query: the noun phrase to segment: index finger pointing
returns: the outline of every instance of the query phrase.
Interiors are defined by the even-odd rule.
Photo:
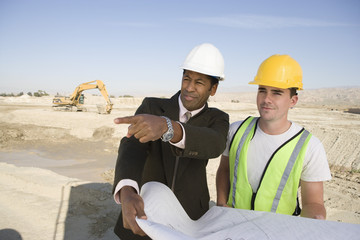
[[[132,124],[136,122],[135,119],[135,117],[133,116],[127,116],[125,117],[115,118],[114,121],[115,124]]]

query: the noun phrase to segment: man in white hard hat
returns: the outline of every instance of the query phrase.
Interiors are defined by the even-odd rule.
[[[260,117],[249,117],[243,121],[239,121],[231,124],[226,148],[222,156],[216,179],[217,191],[217,205],[222,206],[292,215],[299,215],[310,218],[325,219],[326,215],[323,198],[323,182],[331,179],[330,172],[325,151],[319,139],[314,136],[301,126],[292,121],[288,120],[288,112],[298,101],[297,90],[302,90],[302,71],[300,65],[288,55],[273,55],[265,60],[260,66],[254,80],[248,84],[258,84],[257,105]],[[301,195],[302,211],[299,207],[297,196],[299,185],[301,186]]]
[[[146,98],[133,116],[117,118],[113,121],[117,124],[130,124],[127,135],[121,141],[115,171],[113,190],[115,201],[123,207],[114,231],[122,240],[131,239],[149,239],[136,223],[135,217],[146,219],[143,201],[139,194],[139,188],[145,183],[151,181],[161,182],[171,188],[189,216],[195,220],[201,217],[208,209],[210,200],[206,176],[206,167],[208,159],[217,157],[224,151],[229,124],[229,115],[215,108],[209,108],[207,102],[208,98],[216,93],[218,81],[224,79],[224,60],[218,49],[211,44],[206,43],[195,47],[188,55],[181,67],[183,71],[181,90],[169,99],[151,98]]]

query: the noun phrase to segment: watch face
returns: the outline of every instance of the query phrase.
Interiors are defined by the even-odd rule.
[[[170,131],[169,133],[169,131],[167,132],[162,136],[162,140],[165,142],[167,142],[171,140],[173,138],[174,134],[174,133]]]

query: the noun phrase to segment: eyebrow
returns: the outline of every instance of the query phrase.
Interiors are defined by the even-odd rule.
[[[284,93],[284,91],[280,89],[274,89],[269,91],[272,91],[270,92],[277,93]],[[265,90],[267,89],[263,87],[259,87],[258,90]]]
[[[192,78],[188,75],[186,74],[182,76],[184,77],[182,78],[187,78],[195,81],[199,81],[206,82],[206,79],[202,78]]]
[[[273,91],[271,92],[278,93],[284,93],[284,91],[283,90],[279,90],[275,89],[270,91]]]

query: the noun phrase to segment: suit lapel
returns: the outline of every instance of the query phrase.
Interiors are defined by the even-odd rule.
[[[172,96],[169,100],[164,103],[162,107],[163,113],[164,116],[168,116],[171,119],[175,121],[178,121],[179,119],[179,108],[178,99],[180,92],[179,90],[179,92]]]
[[[175,160],[176,158],[172,152],[171,149],[170,143],[163,143],[162,141],[162,147],[168,149],[167,151],[163,151],[163,165],[164,165],[167,182],[169,187],[171,187],[175,165]],[[179,121],[179,108],[178,99],[180,92],[180,91],[166,101],[163,102],[162,109],[163,112],[162,115],[166,116],[175,121]]]

